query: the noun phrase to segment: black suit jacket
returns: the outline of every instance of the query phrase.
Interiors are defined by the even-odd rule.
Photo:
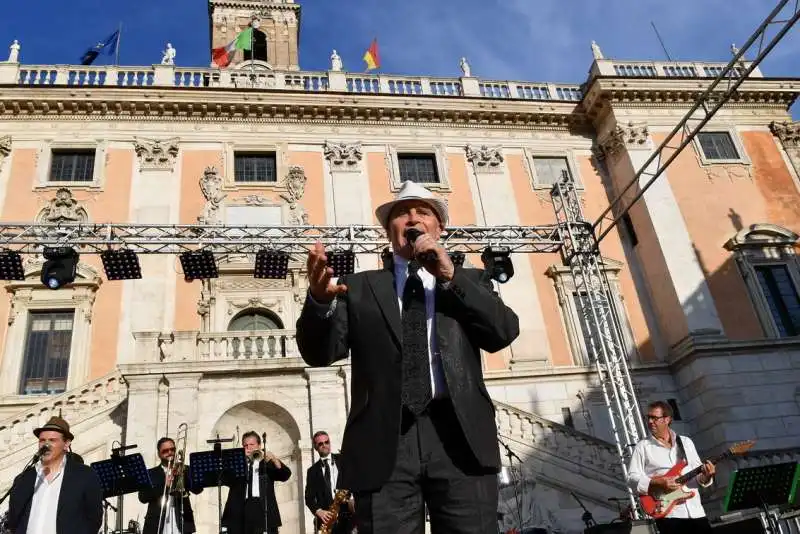
[[[161,465],[147,470],[153,487],[147,490],[139,491],[138,496],[140,502],[148,504],[142,534],[158,534],[158,526],[161,510],[161,501],[166,482],[166,474]],[[193,534],[196,530],[193,512],[188,496],[182,500],[182,506],[178,507],[180,502],[177,498],[172,501],[175,508],[179,528],[183,534]],[[202,493],[202,488],[196,490],[191,487],[190,467],[186,466],[184,477],[185,488],[195,494]],[[182,517],[179,512],[181,507],[183,512]]]
[[[72,459],[68,456],[64,469],[62,485],[58,502],[55,534],[97,534],[101,526],[103,513],[102,506],[103,493],[100,481],[92,468]],[[21,473],[14,481],[9,501],[8,526],[12,532],[26,533],[30,515],[36,478],[36,470],[32,467]]]
[[[291,469],[284,464],[279,468],[275,467],[273,463],[262,460],[259,466],[259,486],[261,503],[265,506],[267,518],[267,525],[269,529],[281,526],[281,519],[275,495],[274,481],[287,481],[291,476]],[[223,525],[227,527],[229,534],[242,534],[244,526],[244,508],[246,497],[247,479],[236,479],[232,480],[224,474],[222,483],[230,488],[223,514]]]
[[[324,472],[322,466],[322,460],[320,459],[308,468],[306,476],[305,499],[305,503],[307,507],[313,515],[318,509],[329,510],[333,500],[331,493],[328,489],[324,477]],[[339,521],[337,521],[337,526],[349,523],[350,517],[348,504],[344,504],[340,509]],[[332,454],[333,461],[339,471],[339,475],[337,479],[336,489],[340,489],[341,485],[337,483],[341,478],[340,461],[341,463],[341,455],[337,454]],[[315,529],[320,529],[319,519],[314,517]]]
[[[394,467],[401,420],[401,346],[402,326],[393,272],[390,267],[342,277],[349,290],[338,298],[334,312],[329,318],[320,313],[319,304],[307,300],[297,324],[297,342],[303,359],[311,366],[325,366],[350,355],[352,368],[351,407],[343,437],[339,485],[352,491],[372,491],[381,487]],[[499,471],[500,463],[493,403],[484,385],[480,349],[495,353],[507,346],[520,334],[517,315],[502,302],[481,270],[457,267],[453,278],[447,287],[439,283],[435,292],[435,316],[437,340],[448,392],[469,447],[482,467]]]

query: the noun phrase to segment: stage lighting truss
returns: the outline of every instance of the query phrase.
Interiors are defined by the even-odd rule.
[[[286,252],[263,249],[256,253],[254,268],[254,278],[261,279],[283,279],[287,276],[289,268],[290,255]]]
[[[141,267],[137,255],[134,251],[126,249],[120,249],[116,250],[106,250],[100,253],[101,258],[106,274],[108,280],[129,280],[142,278]]]
[[[21,256],[18,252],[9,250],[0,250],[0,280],[9,280],[20,281],[25,279],[24,269]]]
[[[207,249],[201,249],[182,253],[179,257],[185,280],[188,282],[198,279],[218,278],[218,270],[214,255],[212,251]]]

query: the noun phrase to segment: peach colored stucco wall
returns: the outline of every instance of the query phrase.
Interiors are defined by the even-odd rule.
[[[103,282],[97,294],[92,313],[92,338],[89,371],[90,380],[110,372],[116,363],[116,351],[121,305],[122,286],[118,283],[106,281],[100,257],[93,254],[82,254],[80,261],[91,266],[100,273]],[[134,153],[129,150],[110,148],[107,152],[103,192],[71,187],[74,197],[87,211],[92,222],[119,221],[119,213],[129,213],[130,194]],[[40,209],[56,194],[53,188],[42,189],[31,194],[37,174],[37,149],[19,149],[14,151],[12,167],[6,194],[5,204],[2,208],[2,221],[19,221],[34,220]],[[2,299],[2,313],[6,318],[8,312],[6,299]]]
[[[758,131],[741,132],[745,150],[752,163],[750,178],[724,172],[726,168],[742,171],[743,165],[718,165],[702,168],[695,152],[688,149],[678,157],[668,172],[668,177],[703,269],[726,335],[732,339],[743,340],[760,338],[764,335],[745,285],[731,253],[722,247],[738,230],[733,221],[740,220],[743,228],[758,223],[772,223],[800,233],[800,195],[771,133]],[[713,171],[713,179],[706,173],[706,169]]]
[[[300,203],[309,215],[309,224],[314,225],[324,225],[326,216],[323,174],[324,170],[322,153],[317,152],[292,152],[288,154],[289,165],[297,165],[303,167],[307,181],[304,195]]]

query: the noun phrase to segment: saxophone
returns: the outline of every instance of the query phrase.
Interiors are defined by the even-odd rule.
[[[348,490],[340,489],[336,491],[332,504],[327,510],[333,516],[327,524],[322,525],[318,531],[318,534],[330,534],[333,528],[338,521],[341,505],[346,503],[350,497],[350,493]]]

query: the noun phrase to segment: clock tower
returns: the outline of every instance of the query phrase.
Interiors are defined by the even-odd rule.
[[[253,44],[252,51],[237,51],[233,61],[233,65],[251,59],[266,62],[272,69],[294,71],[299,70],[298,48],[299,44],[300,6],[293,0],[209,0],[211,48],[223,47],[233,41],[238,34],[252,24],[253,28]]]

